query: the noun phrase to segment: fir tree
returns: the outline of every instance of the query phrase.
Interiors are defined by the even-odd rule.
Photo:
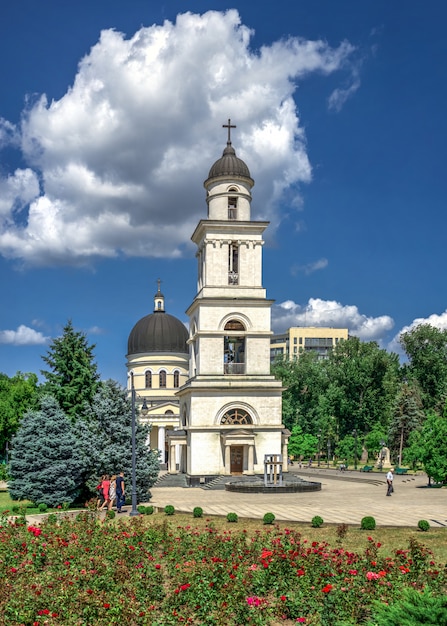
[[[394,414],[389,431],[389,446],[397,457],[400,465],[402,462],[402,451],[408,444],[410,435],[412,431],[420,428],[424,419],[424,414],[422,410],[422,404],[417,389],[407,383],[403,383],[397,397]]]
[[[90,406],[98,386],[99,376],[93,354],[95,345],[88,345],[85,333],[75,331],[70,319],[63,329],[62,336],[53,340],[50,345],[47,355],[42,357],[46,364],[50,367],[51,371],[40,371],[46,379],[45,390],[57,399],[62,410],[72,419],[76,419],[81,415],[86,403]]]
[[[90,493],[94,493],[99,477],[103,474],[116,474],[123,470],[125,474],[126,493],[128,497],[131,491],[132,445],[131,438],[132,416],[131,404],[127,396],[127,391],[112,379],[101,383],[95,396],[91,407],[86,409],[83,419],[78,422],[78,428],[79,440],[84,453],[85,481]],[[138,500],[142,502],[149,500],[151,496],[149,490],[156,480],[159,470],[158,452],[150,450],[147,445],[151,426],[140,424],[137,418],[136,425],[136,483]]]
[[[73,502],[77,494],[82,477],[81,454],[70,421],[61,409],[54,397],[46,395],[41,398],[40,410],[30,410],[25,415],[13,443],[10,472],[11,476],[9,487],[11,497],[15,499],[28,499],[36,503],[44,503],[50,506],[54,506],[67,502]]]

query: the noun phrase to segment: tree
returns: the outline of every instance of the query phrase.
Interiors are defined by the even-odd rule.
[[[406,374],[410,380],[416,380],[420,386],[423,405],[425,409],[434,409],[441,415],[447,396],[447,330],[442,330],[427,324],[421,324],[400,336],[400,342],[408,357],[409,363],[406,367]]]
[[[67,502],[73,502],[78,492],[82,477],[82,466],[81,453],[70,421],[61,409],[54,397],[47,395],[41,398],[40,409],[27,411],[13,442],[10,468],[11,480],[9,484],[10,496],[15,499],[28,499],[36,503],[44,503],[50,506],[54,506]]]
[[[283,420],[286,427],[292,430],[294,425],[298,424],[302,427],[304,432],[316,432],[316,410],[319,396],[323,393],[327,383],[323,362],[318,360],[318,355],[314,352],[303,352],[298,359],[292,361],[287,358],[276,360],[272,366],[272,373],[281,380],[285,388],[283,395]]]
[[[309,434],[305,434],[299,425],[295,425],[292,429],[291,435],[289,439],[288,451],[291,456],[299,458],[306,458],[311,457],[317,452],[318,446],[318,441],[317,437]]]
[[[421,427],[424,417],[422,406],[418,391],[415,387],[404,381],[398,394],[396,401],[394,414],[390,425],[388,441],[388,447],[396,454],[400,464],[402,464],[402,456],[403,448],[408,445],[409,437],[412,431]]]
[[[434,412],[430,412],[427,416],[421,431],[421,437],[419,441],[421,457],[425,472],[437,482],[443,482],[447,481],[447,451],[445,443],[447,440],[447,418],[439,416]]]
[[[6,446],[18,429],[22,418],[27,409],[34,408],[37,406],[38,398],[37,376],[31,373],[25,374],[17,371],[16,375],[10,378],[4,374],[0,374],[0,454],[6,450]]]
[[[83,417],[75,424],[83,454],[84,481],[91,495],[95,490],[99,477],[103,474],[111,474],[124,471],[126,478],[126,491],[129,496],[131,489],[132,448],[131,443],[132,411],[126,390],[113,380],[101,382],[91,405],[86,407]],[[137,419],[136,426],[136,476],[137,496],[140,501],[146,501],[151,497],[149,490],[158,476],[159,468],[158,452],[150,450],[147,445],[151,426],[141,424]]]
[[[96,345],[88,345],[85,333],[79,332],[74,330],[71,320],[69,320],[63,329],[62,336],[53,340],[50,345],[47,355],[42,357],[45,363],[50,367],[51,371],[40,371],[46,379],[45,390],[57,399],[61,408],[71,419],[75,419],[82,414],[85,404],[90,405],[98,387],[99,377],[97,366],[94,362],[93,351]]]
[[[330,354],[327,363],[327,376],[330,381],[331,397],[331,415],[336,419],[338,435],[341,439],[356,428],[359,433],[367,433],[375,427],[381,426],[387,428],[392,411],[393,403],[399,383],[399,363],[397,355],[380,348],[376,342],[362,342],[356,337],[351,337],[347,340],[339,343]]]

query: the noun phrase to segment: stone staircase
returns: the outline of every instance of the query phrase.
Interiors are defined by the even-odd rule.
[[[161,473],[158,478],[153,487],[179,487],[184,488],[188,487],[186,476],[185,474],[170,474],[166,473]]]

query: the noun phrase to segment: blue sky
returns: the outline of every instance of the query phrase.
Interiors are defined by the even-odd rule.
[[[220,157],[227,137],[221,125],[230,117],[237,126],[231,138],[238,155],[245,160],[254,179],[252,217],[271,221],[264,250],[264,285],[273,300],[272,328],[279,332],[292,325],[323,325],[348,327],[351,333],[396,351],[398,334],[421,320],[447,328],[445,218],[447,124],[446,120],[447,4],[437,1],[278,0],[274,3],[204,1],[80,0],[76,2],[4,0],[0,24],[0,279],[2,287],[0,314],[0,372],[11,375],[45,368],[41,357],[68,319],[93,342],[100,373],[124,383],[127,337],[135,322],[152,310],[157,277],[161,277],[167,311],[187,322],[185,312],[196,292],[196,263],[190,237],[198,220],[207,215],[203,183],[213,162]]]

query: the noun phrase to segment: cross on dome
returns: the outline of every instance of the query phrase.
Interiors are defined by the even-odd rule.
[[[229,118],[227,124],[222,125],[223,128],[227,128],[228,130],[228,135],[227,144],[230,145],[231,143],[231,128],[236,128],[236,125],[232,125],[231,123],[231,119]]]

